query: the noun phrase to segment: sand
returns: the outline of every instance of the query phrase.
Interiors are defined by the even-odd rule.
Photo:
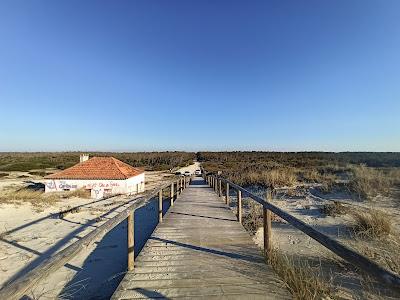
[[[49,206],[39,208],[28,203],[20,204],[0,203],[0,286],[13,279],[31,270],[45,259],[76,241],[126,208],[137,196],[117,196],[105,200],[85,199],[78,198],[64,199]],[[38,285],[29,293],[36,299],[53,299],[57,297],[65,299],[108,299],[121,279],[126,269],[126,221],[115,228],[100,241],[82,253]],[[135,251],[139,251],[157,224],[157,209],[155,201],[135,212]],[[0,178],[0,192],[13,186],[22,187],[31,181],[42,182],[42,178],[19,172],[13,172],[6,178]],[[146,191],[151,190],[169,180],[173,174],[166,172],[146,172]],[[78,211],[68,214],[61,219],[58,213],[72,207],[79,207]],[[195,170],[199,164],[195,164],[182,170]]]

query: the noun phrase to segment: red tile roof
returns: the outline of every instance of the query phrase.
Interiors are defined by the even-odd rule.
[[[135,168],[119,160],[112,157],[94,157],[81,163],[54,174],[49,175],[44,178],[49,179],[102,179],[121,180],[136,176],[144,172],[144,170],[137,168]]]

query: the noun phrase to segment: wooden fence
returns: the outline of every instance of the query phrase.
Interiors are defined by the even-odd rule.
[[[229,205],[230,199],[230,188],[235,189],[237,194],[237,218],[240,223],[242,220],[242,195],[245,195],[263,206],[264,252],[267,258],[271,247],[272,232],[271,223],[271,212],[275,214],[319,243],[346,261],[375,277],[379,281],[396,288],[400,290],[400,276],[391,271],[386,269],[364,256],[358,253],[337,241],[322,233],[297,218],[274,205],[270,201],[272,198],[271,190],[268,188],[266,200],[253,194],[249,191],[238,185],[226,179],[216,175],[203,175],[208,184],[213,188],[220,197],[223,197],[222,185],[225,184],[225,203]]]
[[[159,208],[158,212],[159,222],[162,222],[163,200],[163,190],[170,189],[171,206],[179,196],[183,189],[190,183],[191,177],[180,177],[180,178],[162,186],[162,187],[142,197],[135,200],[131,205],[114,217],[110,219],[100,226],[79,240],[45,260],[35,268],[18,278],[4,286],[0,291],[0,299],[5,299],[9,300],[20,299],[25,296],[28,300],[29,298],[26,294],[42,280],[60,268],[82,251],[87,248],[95,242],[100,240],[111,230],[126,219],[128,223],[127,229],[128,245],[128,255],[127,259],[128,263],[128,271],[134,269],[134,211],[139,208],[148,204],[154,197],[158,195]]]

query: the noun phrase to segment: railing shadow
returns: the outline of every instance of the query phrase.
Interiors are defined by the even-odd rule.
[[[22,245],[14,241],[7,240],[5,237],[0,238],[1,241],[29,252],[39,256],[37,257],[11,277],[4,285],[10,282],[32,270],[41,263],[62,248],[73,239],[79,239],[78,234],[82,232],[87,228],[92,226],[97,227],[96,225],[97,223],[96,218],[84,224],[80,224],[81,226],[77,228],[59,240],[50,248],[44,252],[40,252],[30,248]],[[111,209],[107,212],[101,215],[99,218],[103,219],[117,210],[128,203],[123,203]],[[70,264],[66,264],[66,266],[74,270],[77,270],[77,267],[75,267]],[[18,230],[26,227],[28,226],[20,226]],[[18,229],[15,229],[10,232],[14,232]],[[34,222],[30,222],[31,224],[36,223]],[[41,218],[42,220],[46,218]]]
[[[189,249],[215,255],[222,256],[233,259],[245,261],[253,263],[264,263],[264,259],[259,256],[260,255],[255,256],[242,254],[233,252],[229,252],[205,247],[188,244],[176,241],[161,238],[155,237],[150,237],[149,240],[153,240],[162,242],[166,244],[169,244]]]
[[[125,220],[113,229],[97,243],[95,248],[85,260],[81,268],[64,287],[59,296],[69,295],[67,299],[109,299],[112,295],[125,275],[127,268],[127,221]],[[134,229],[134,247],[135,257],[139,254],[142,249],[158,224],[158,201],[151,201],[146,205],[135,210],[134,215],[135,224]],[[170,199],[164,199],[163,204],[163,215],[168,210],[170,203]]]
[[[170,214],[186,215],[187,216],[197,217],[211,219],[219,220],[230,221],[237,222],[237,220],[235,219],[229,219],[225,218],[213,217],[201,215],[191,214],[176,212],[170,212]]]

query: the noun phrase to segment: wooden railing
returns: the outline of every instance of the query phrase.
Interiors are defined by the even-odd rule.
[[[382,267],[373,261],[349,248],[341,243],[318,231],[309,225],[271,203],[272,197],[271,189],[267,189],[267,200],[253,194],[249,191],[238,185],[226,179],[216,175],[202,175],[207,182],[216,192],[221,197],[223,197],[222,184],[225,184],[225,203],[229,205],[229,193],[230,187],[234,188],[237,193],[237,218],[240,223],[242,220],[242,193],[263,206],[264,252],[267,258],[272,246],[271,239],[272,239],[271,216],[271,212],[275,214],[319,243],[346,261],[368,273],[369,275],[373,275],[378,281],[385,283],[397,289],[400,289],[400,277],[393,272]]]
[[[158,209],[159,222],[162,222],[163,202],[163,191],[170,188],[171,205],[179,196],[183,189],[187,187],[191,179],[190,177],[181,177],[146,195],[137,199],[127,208],[76,242],[50,257],[33,269],[20,277],[5,285],[0,291],[0,299],[8,299],[6,300],[20,299],[26,295],[27,291],[36,286],[36,284],[64,265],[82,251],[87,248],[95,242],[100,240],[111,230],[126,219],[128,222],[127,230],[128,242],[128,271],[134,269],[134,211],[137,209],[146,205],[153,200],[154,197],[158,195],[159,211]]]

